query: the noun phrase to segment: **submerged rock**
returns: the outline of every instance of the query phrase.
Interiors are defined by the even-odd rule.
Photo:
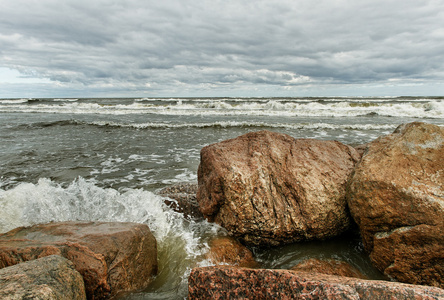
[[[439,288],[383,281],[375,281],[313,273],[301,272],[286,270],[254,269],[219,266],[217,267],[193,268],[189,278],[189,299],[376,299],[381,300],[404,299],[437,299],[444,299],[444,290]]]
[[[143,289],[148,285],[157,271],[157,251],[156,240],[146,225],[133,223],[79,222],[60,222],[17,228],[0,236],[0,268],[11,266],[23,262],[55,254],[62,256],[72,261],[76,270],[83,276],[87,295],[89,299],[104,299],[114,296],[119,292]]]
[[[229,265],[243,267],[247,267],[254,268],[259,266],[259,265],[254,258],[253,254],[250,250],[235,239],[231,237],[217,237],[210,241],[209,245],[210,249],[207,255],[207,259],[212,263],[216,265]]]
[[[313,272],[325,274],[329,275],[333,275],[358,278],[363,279],[368,279],[368,277],[361,273],[358,269],[346,262],[340,260],[332,259],[319,259],[312,258],[303,261],[289,269],[291,270],[298,271]]]
[[[181,213],[186,217],[191,217],[195,219],[203,219],[203,215],[199,210],[199,206],[196,198],[197,188],[197,184],[187,183],[183,183],[174,185],[161,189],[158,193],[159,195],[173,199],[171,200],[165,200],[164,202],[175,211]]]
[[[376,267],[390,277],[403,282],[444,287],[444,128],[434,125],[416,122],[399,126],[392,134],[380,138],[368,144],[361,161],[356,168],[350,182],[348,194],[348,202],[352,216],[359,226],[364,245]]]
[[[0,269],[0,299],[41,299],[64,300],[68,299],[77,300],[82,300],[86,299],[85,289],[83,279],[79,272],[75,270],[72,262],[60,256],[54,255],[53,255]]]
[[[206,218],[219,224],[226,228],[230,234],[251,245],[277,245],[299,241],[328,238],[340,234],[349,227],[349,215],[346,207],[345,192],[347,180],[360,156],[355,149],[335,141],[323,141],[308,139],[295,139],[287,135],[266,131],[260,131],[246,134],[237,138],[206,146],[201,151],[201,162],[198,169],[198,190],[197,197],[201,211]]]

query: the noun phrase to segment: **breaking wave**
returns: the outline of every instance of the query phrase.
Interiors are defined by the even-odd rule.
[[[339,124],[317,123],[273,123],[259,122],[237,121],[224,121],[209,123],[183,123],[179,124],[167,123],[145,123],[129,124],[101,121],[88,123],[91,125],[115,127],[123,127],[141,129],[146,129],[183,128],[232,128],[236,127],[243,128],[274,128],[297,129],[325,129],[338,130],[342,129],[347,130],[388,130],[396,128],[396,125],[386,124]]]
[[[419,118],[444,118],[444,100],[440,98],[397,99],[387,98],[362,99],[358,98],[351,99],[347,98],[299,99],[286,98],[280,99],[220,98],[198,99],[177,98],[167,99],[146,99],[125,99],[125,101],[114,101],[103,99],[36,99],[0,100],[0,112],[56,113],[67,114],[99,114],[108,115],[145,114],[195,116],[209,115],[220,116],[239,116],[243,115],[256,116],[287,116],[310,117],[350,117],[376,114],[380,116],[389,116]]]
[[[37,184],[23,183],[10,190],[0,190],[0,232],[5,232],[17,227],[57,221],[84,221],[131,222],[147,224],[156,238],[158,246],[159,273],[156,279],[162,285],[169,281],[167,286],[174,286],[178,289],[184,289],[181,293],[185,293],[187,276],[192,268],[199,264],[208,263],[202,258],[209,248],[206,239],[217,234],[222,230],[219,226],[203,221],[199,222],[187,219],[164,204],[163,198],[151,192],[138,189],[129,189],[123,193],[113,189],[106,189],[98,187],[82,178],[78,178],[65,188],[47,179],[41,178]]]
[[[140,123],[126,123],[107,121],[99,121],[89,122],[74,120],[58,120],[60,121],[44,122],[37,122],[29,124],[19,125],[31,128],[43,128],[55,126],[77,126],[75,125],[124,128],[141,129],[170,129],[193,128],[243,128],[264,129],[268,128],[299,129],[309,129],[313,130],[317,129],[336,130],[391,130],[396,128],[396,125],[390,124],[342,124],[320,123],[272,123],[262,122],[240,121],[222,121],[198,123],[197,122],[185,123],[152,122]]]

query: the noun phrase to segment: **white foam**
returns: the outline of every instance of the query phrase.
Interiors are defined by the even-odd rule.
[[[164,198],[147,191],[139,189],[129,189],[125,192],[121,193],[114,189],[103,189],[81,178],[79,178],[65,188],[47,179],[40,179],[37,184],[23,183],[10,190],[0,190],[0,232],[5,232],[20,226],[27,226],[54,221],[104,221],[131,222],[147,224],[156,238],[158,249],[159,272],[156,278],[158,288],[155,293],[159,293],[159,289],[175,290],[174,295],[182,294],[186,295],[187,285],[187,279],[192,268],[204,261],[204,255],[208,250],[208,238],[224,232],[218,225],[203,221],[198,222],[184,218],[182,214],[176,213],[164,204]]]
[[[194,226],[202,226],[201,230],[215,230],[216,225],[205,223],[198,223],[184,219],[182,215],[173,211],[165,205],[162,197],[151,192],[138,189],[129,189],[122,193],[114,189],[106,189],[98,187],[82,178],[78,178],[65,188],[47,179],[40,179],[37,184],[23,183],[10,190],[0,190],[0,232],[5,232],[20,226],[27,226],[54,221],[110,221],[143,223],[148,225],[160,244],[164,243],[169,239],[182,239],[188,254],[194,256],[202,254],[202,250],[199,242],[200,236],[195,236],[190,227],[190,223]]]
[[[162,183],[167,185],[172,184],[186,182],[196,182],[197,180],[197,175],[196,173],[184,168],[185,169],[177,169],[177,170],[182,172],[178,174],[174,177],[175,178],[162,180]]]
[[[359,130],[390,130],[395,129],[397,125],[387,124],[340,124],[318,123],[273,123],[261,122],[239,121],[218,121],[211,123],[186,123],[184,122],[177,124],[162,122],[132,123],[106,122],[105,121],[88,122],[89,125],[119,127],[124,127],[141,129],[150,128],[169,128],[173,129],[186,128],[195,128],[218,127],[224,128],[241,127],[263,127],[276,128],[299,129],[329,129],[334,130],[338,129]]]
[[[118,164],[122,163],[124,160],[118,157],[110,157],[105,161],[100,164],[104,168],[101,170],[101,174],[107,174],[119,171],[120,169],[118,166]]]
[[[80,99],[68,98],[57,98],[53,99],[53,101],[58,102],[75,102],[79,100]]]
[[[311,99],[299,99],[295,100],[281,99],[201,99],[172,99],[175,103],[168,102],[162,103],[145,103],[141,100],[125,104],[101,104],[99,99],[97,103],[68,102],[64,101],[59,102],[25,105],[18,103],[5,103],[0,106],[0,111],[9,112],[40,112],[55,113],[120,115],[125,114],[144,114],[206,116],[210,115],[219,116],[231,116],[252,115],[256,116],[325,117],[351,117],[369,114],[377,114],[381,116],[387,116],[421,118],[444,118],[444,101],[440,99],[418,99],[410,101],[391,99],[378,99],[325,99],[318,101]]]
[[[27,103],[28,101],[28,99],[0,99],[0,104],[14,104]]]

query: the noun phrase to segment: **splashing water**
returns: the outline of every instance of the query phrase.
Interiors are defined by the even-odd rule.
[[[20,226],[27,226],[55,221],[84,221],[131,222],[147,224],[156,238],[158,245],[159,274],[148,290],[142,293],[128,296],[133,299],[140,298],[170,298],[185,297],[187,292],[187,279],[192,267],[209,264],[203,258],[208,249],[208,239],[224,231],[218,226],[204,221],[198,222],[184,218],[182,214],[177,213],[164,204],[163,198],[151,192],[138,189],[129,189],[122,193],[114,189],[108,188],[100,188],[80,177],[65,188],[45,178],[39,180],[37,184],[23,183],[10,190],[0,190],[0,232],[5,232]]]

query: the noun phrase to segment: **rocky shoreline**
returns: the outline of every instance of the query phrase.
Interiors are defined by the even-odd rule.
[[[52,280],[42,282],[43,278],[31,275],[27,272],[29,264],[46,263],[42,258],[48,256],[62,257],[70,261],[75,270],[83,280],[84,288],[83,299],[109,299],[120,293],[139,290],[146,288],[157,273],[157,243],[147,225],[131,223],[101,222],[58,222],[28,227],[20,227],[0,235],[0,266],[2,273],[0,277],[0,299],[17,299],[10,285],[23,285],[24,295],[35,294],[36,299],[65,299],[69,292],[80,288],[77,283],[70,285],[72,281],[66,281],[66,285],[62,291],[55,293],[51,283],[60,281],[51,278],[56,272],[52,272],[46,277]],[[38,294],[33,285],[21,283],[22,276],[35,278],[37,286],[45,285],[45,289],[37,289],[42,293]],[[7,276],[13,269],[21,268],[22,275],[17,283],[13,283],[15,277]],[[47,293],[61,296],[45,297]]]
[[[204,147],[201,152],[201,161],[198,171],[198,185],[187,184],[170,187],[159,192],[166,200],[166,204],[190,218],[203,219],[217,223],[226,228],[230,236],[213,239],[207,258],[216,266],[193,269],[189,279],[189,299],[265,298],[327,299],[444,299],[444,127],[416,122],[399,126],[393,133],[356,148],[336,142],[293,138],[287,135],[266,131],[248,133],[240,137]],[[15,286],[30,287],[24,295],[40,295],[46,299],[66,299],[66,292],[85,289],[69,299],[106,299],[116,297],[121,293],[140,290],[148,286],[157,271],[156,241],[146,225],[129,223],[63,222],[38,225],[27,228],[18,228],[0,235],[0,298],[8,299],[20,291]],[[340,261],[326,260],[311,260],[303,262],[291,270],[277,270],[261,269],[248,247],[272,247],[285,244],[336,237],[356,225],[373,265],[386,275],[391,281],[368,280],[351,266]],[[62,273],[49,280],[45,273],[55,265]],[[41,276],[29,273],[36,269],[40,270]],[[65,285],[66,291],[60,291],[61,282]],[[19,276],[24,283],[14,282]],[[14,276],[18,271],[26,275]]]

